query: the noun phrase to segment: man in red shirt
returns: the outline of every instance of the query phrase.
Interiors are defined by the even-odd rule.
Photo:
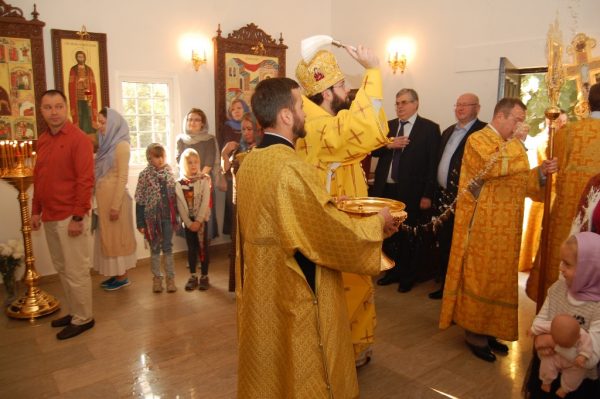
[[[89,215],[94,178],[93,146],[88,137],[78,128],[67,120],[68,111],[65,94],[57,90],[48,90],[41,97],[40,109],[48,128],[39,138],[37,146],[37,160],[34,171],[34,191],[32,205],[31,225],[33,230],[39,230],[43,220],[46,238],[53,264],[59,275],[65,294],[65,300],[69,314],[52,321],[52,327],[65,327],[57,335],[58,340],[71,338],[93,327],[91,279],[89,271],[90,267],[90,242]]]

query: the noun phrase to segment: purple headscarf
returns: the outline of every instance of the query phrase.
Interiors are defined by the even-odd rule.
[[[118,143],[122,141],[130,142],[129,129],[126,121],[120,114],[111,108],[107,108],[106,134],[98,133],[98,138],[99,146],[96,154],[95,163],[95,177],[97,181],[109,171],[113,164],[114,160],[115,149]]]
[[[574,277],[569,292],[576,299],[582,301],[600,301],[600,235],[592,232],[582,232],[574,235],[577,240],[578,249],[577,252],[577,264]]]

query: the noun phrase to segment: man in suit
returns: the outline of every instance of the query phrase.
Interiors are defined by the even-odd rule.
[[[443,295],[443,290],[452,240],[452,234],[454,223],[454,212],[446,210],[453,204],[457,196],[461,165],[465,144],[470,134],[483,128],[487,123],[480,121],[477,116],[480,110],[479,98],[474,93],[466,93],[459,96],[454,107],[457,123],[449,127],[442,133],[437,171],[437,187],[434,208],[442,214],[447,211],[442,224],[437,231],[437,238],[439,245],[439,278],[441,282],[441,288],[429,294],[430,299],[441,299]]]
[[[436,187],[436,171],[440,134],[439,125],[418,115],[419,101],[417,91],[405,87],[396,94],[396,111],[398,118],[388,121],[389,130],[388,137],[394,140],[371,154],[379,159],[376,167],[374,184],[371,195],[394,199],[405,203],[408,216],[404,224],[411,228],[421,223],[425,223],[432,209],[432,203]],[[412,231],[402,231],[384,241],[384,250],[396,263],[396,267],[388,271],[385,276],[378,280],[378,285],[386,285],[396,282],[400,283],[398,288],[399,292],[407,292],[411,289],[416,277],[416,267],[418,259],[419,237],[415,237]]]

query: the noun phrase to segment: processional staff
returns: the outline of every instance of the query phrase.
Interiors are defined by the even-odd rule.
[[[558,100],[561,88],[564,82],[564,70],[562,62],[562,35],[559,29],[557,19],[549,28],[547,39],[547,49],[548,70],[546,76],[546,81],[550,102],[550,106],[545,112],[545,116],[549,119],[550,123],[548,131],[548,159],[554,159],[553,149],[555,128],[555,122],[560,114],[560,109],[558,106]],[[544,302],[546,294],[546,281],[549,253],[548,242],[549,244],[549,232],[552,190],[553,186],[553,181],[552,176],[547,176],[545,188],[544,207],[540,248],[540,261],[539,276],[537,296],[537,311],[538,313]]]

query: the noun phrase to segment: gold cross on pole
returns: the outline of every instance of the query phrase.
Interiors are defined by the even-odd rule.
[[[578,33],[572,40],[570,45],[566,50],[573,58],[573,63],[566,66],[567,79],[572,80],[576,80],[578,93],[578,101],[575,107],[575,114],[580,119],[587,117],[589,110],[588,96],[590,86],[596,83],[600,83],[600,57],[592,57],[592,50],[596,45],[596,40],[583,33]]]

